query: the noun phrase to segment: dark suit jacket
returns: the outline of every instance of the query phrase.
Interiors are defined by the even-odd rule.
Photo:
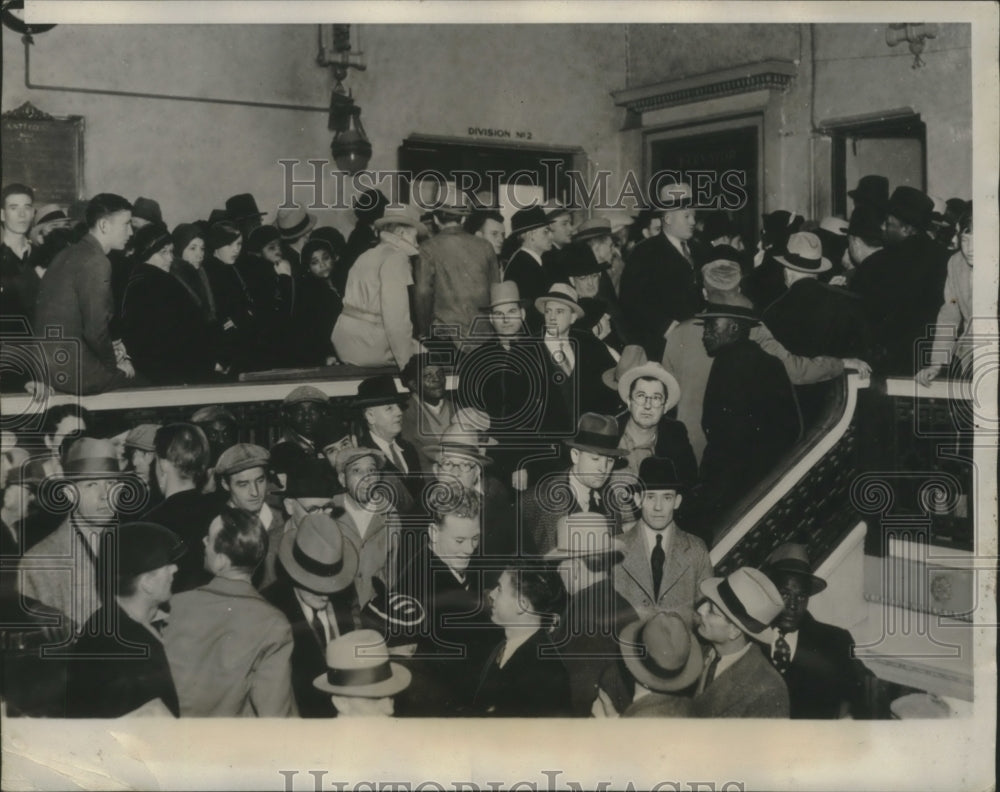
[[[421,476],[421,468],[419,456],[414,446],[400,435],[395,438],[395,442],[401,448],[404,461],[410,470],[406,473],[400,470],[387,455],[382,473],[388,481],[398,483],[403,488],[399,491],[400,499],[397,505],[397,511],[404,513],[412,510],[415,500],[418,504],[425,478]],[[364,425],[358,436],[358,447],[380,449],[372,438],[368,427]]]
[[[539,630],[516,650],[503,668],[499,668],[498,661],[503,642],[498,645],[487,659],[473,700],[472,714],[493,717],[567,717],[572,714],[569,675],[562,658],[555,652],[547,632]]]
[[[657,436],[653,456],[671,459],[681,482],[691,488],[697,481],[698,465],[684,424],[665,415],[660,420],[657,429]],[[618,416],[619,438],[623,436],[630,417],[628,411]]]
[[[560,517],[582,511],[581,505],[576,501],[568,480],[569,471],[565,470],[541,478],[522,498],[520,510],[521,518],[519,524],[525,535],[524,542],[531,542],[538,554],[544,554],[555,547],[556,539],[556,525]],[[620,511],[612,509],[608,496],[608,485],[598,492],[603,513],[611,518],[612,534],[621,533],[622,515]]]
[[[865,672],[853,655],[854,643],[849,631],[817,621],[807,611],[800,625],[795,653],[790,666],[784,676],[788,688],[792,718],[810,719],[839,718],[843,707],[851,708],[862,697],[862,682]]]
[[[325,647],[311,624],[307,621],[296,597],[292,583],[286,579],[280,579],[261,591],[264,598],[282,612],[288,620],[292,628],[293,648],[291,657],[292,685],[300,717],[335,717],[336,713],[329,694],[314,688],[313,681],[318,676],[326,673]],[[353,588],[348,588],[349,596],[345,599],[342,592],[331,597],[341,633],[352,630],[349,595],[353,594]]]
[[[545,395],[532,372],[544,371],[546,354],[538,338],[519,336],[512,339],[510,348],[506,349],[497,341],[486,343],[460,357],[456,372],[458,379],[457,403],[459,407],[475,407],[488,412],[493,426],[513,435],[529,437],[542,427],[545,404]]]
[[[185,543],[187,551],[178,562],[179,569],[174,579],[173,593],[194,589],[208,582],[212,576],[204,568],[204,550],[203,537],[207,535],[210,523],[221,511],[221,502],[217,496],[204,494],[197,490],[187,490],[172,495],[144,514],[142,519],[159,524],[175,532]]]
[[[198,306],[187,291],[175,277],[149,264],[141,264],[134,268],[124,293],[121,322],[122,337],[138,373],[153,385],[173,385],[201,383],[211,378],[214,364],[210,347],[206,342],[208,327]]]
[[[513,280],[518,286],[519,294],[526,312],[526,324],[532,333],[538,333],[543,325],[543,318],[535,307],[535,300],[548,292],[552,282],[552,274],[529,253],[520,248],[511,257],[503,271],[502,280]]]
[[[752,643],[744,656],[720,675],[701,693],[694,696],[691,703],[691,717],[742,717],[761,718],[770,717],[783,718],[789,716],[789,705],[788,692],[783,680],[762,652],[760,646]]]
[[[174,716],[179,716],[178,697],[162,641],[158,640],[148,629],[131,619],[117,604],[113,606],[118,621],[116,633],[105,635],[104,623],[111,619],[108,605],[102,607],[91,616],[82,636],[75,645],[68,669],[67,690],[67,715],[71,717],[110,718],[122,716],[159,697]],[[83,655],[100,655],[91,658]]]
[[[762,317],[765,324],[777,340],[793,354],[808,357],[822,356],[870,358],[872,342],[870,330],[861,300],[849,291],[825,284],[814,278],[807,278],[795,282],[767,308]]]
[[[641,242],[633,251],[623,271],[620,286],[620,301],[624,317],[631,322],[630,334],[633,340],[644,347],[650,360],[661,360],[665,344],[665,333],[671,322],[691,318],[700,305],[701,297],[693,267],[664,235],[660,234]]]
[[[47,326],[59,327],[66,342],[47,341],[43,346],[53,386],[59,390],[76,394],[93,394],[124,386],[128,381],[123,372],[117,369],[110,328],[113,312],[113,300],[111,286],[111,264],[95,237],[88,233],[81,241],[67,248],[56,256],[41,283],[33,327],[38,334],[44,333]]]
[[[543,425],[543,433],[555,439],[572,435],[580,416],[587,411],[607,415],[614,415],[619,407],[619,396],[602,382],[602,373],[615,366],[615,362],[606,346],[589,331],[571,327],[569,333],[569,340],[575,355],[575,361],[571,375],[567,378],[544,345],[544,336],[539,333],[538,342],[541,346],[541,356],[545,366],[544,392],[545,402]]]

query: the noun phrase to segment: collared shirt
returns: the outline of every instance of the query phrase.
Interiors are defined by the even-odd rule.
[[[592,490],[582,483],[574,474],[570,473],[568,477],[569,485],[582,511],[589,512],[590,496]]]
[[[557,337],[546,333],[543,338],[543,342],[551,357],[557,364],[561,365],[560,361],[564,358],[567,362],[571,372],[575,366],[575,357],[571,342],[568,337]]]
[[[371,432],[372,439],[381,451],[382,450],[386,455],[388,460],[395,464],[397,460],[402,464],[402,472],[410,473],[404,457],[402,449],[394,439],[391,443]]]
[[[309,624],[312,625],[313,615],[318,616],[324,630],[324,645],[335,638],[339,636],[336,626],[336,619],[331,619],[329,611],[330,607],[329,601],[324,609],[316,609],[304,602],[298,589],[294,587],[295,596],[304,616]]]
[[[348,496],[344,498],[344,509],[352,518],[357,528],[359,535],[363,539],[374,516],[375,512],[368,509],[361,505],[356,503],[352,497]]]
[[[785,633],[784,636],[785,640],[789,647],[790,651],[789,660],[793,659],[795,656],[797,645],[799,631]],[[777,630],[775,630],[775,636],[770,646],[770,656],[773,660],[775,656],[775,646],[779,636]]]
[[[630,417],[618,445],[620,449],[628,451],[628,462],[626,470],[634,475],[638,476],[639,467],[644,459],[654,455],[658,434],[656,425],[649,429],[644,429],[638,426]]]
[[[665,556],[669,554],[669,548],[676,532],[676,524],[673,522],[661,531],[656,531],[649,526],[640,518],[637,524],[642,526],[646,549],[646,554],[649,558],[656,544],[656,536],[663,536],[662,549],[664,550]]]
[[[265,530],[269,529],[274,519],[274,515],[267,503],[264,503],[261,510],[258,515],[259,518]]]
[[[664,235],[677,251],[681,253],[690,262],[691,253],[687,240],[681,240],[674,236],[664,232]],[[687,251],[685,251],[685,247],[688,247]]]

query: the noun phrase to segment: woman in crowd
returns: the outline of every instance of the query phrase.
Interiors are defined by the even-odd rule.
[[[174,259],[170,271],[188,290],[198,305],[206,322],[215,322],[215,304],[207,274],[202,266],[205,259],[205,234],[201,225],[196,223],[185,223],[176,226],[171,235],[174,247]]]
[[[571,701],[568,671],[551,642],[551,634],[558,625],[565,610],[567,595],[561,576],[553,569],[516,569],[508,566],[489,595],[492,621],[504,629],[505,638],[490,656],[483,671],[473,705],[473,714],[495,717],[566,717],[570,715]]]
[[[327,239],[317,237],[310,240],[303,248],[301,259],[306,268],[299,285],[293,335],[295,339],[294,353],[300,365],[309,367],[329,365],[337,362],[331,339],[334,327],[343,307],[342,296],[333,284],[332,276],[337,260],[337,252]]]
[[[206,239],[206,248],[209,254],[204,265],[216,306],[216,323],[219,333],[219,339],[215,353],[217,369],[225,374],[235,375],[241,372],[261,367],[259,357],[254,347],[256,338],[254,313],[251,294],[247,284],[235,266],[242,249],[243,240],[241,232],[233,223],[221,221],[210,226]]]
[[[122,308],[122,338],[138,376],[155,385],[198,383],[211,379],[212,361],[209,348],[205,341],[205,323],[201,311],[189,292],[169,271],[173,262],[173,241],[165,226],[151,224],[142,228],[135,236],[133,269],[124,293]]]
[[[417,239],[429,232],[412,206],[399,209],[387,209],[383,217],[375,221],[374,226],[380,233],[380,244],[361,255],[350,270],[344,295],[344,307],[333,329],[332,342],[338,358],[344,363],[360,366],[395,366],[401,370],[421,347],[414,339],[409,306],[408,287],[413,284],[410,257],[418,254]]]

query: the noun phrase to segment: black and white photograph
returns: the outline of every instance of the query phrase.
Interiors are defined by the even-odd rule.
[[[990,3],[359,2],[2,0],[0,327],[0,716],[3,790],[181,789],[371,790],[755,789],[985,790],[995,788],[998,378],[998,5]]]

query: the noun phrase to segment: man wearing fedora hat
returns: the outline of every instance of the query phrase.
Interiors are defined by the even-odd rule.
[[[72,509],[57,528],[26,551],[19,564],[19,588],[22,594],[58,610],[79,630],[101,605],[101,592],[98,587],[97,562],[105,533],[113,530],[117,521],[111,494],[117,482],[129,488],[127,475],[120,471],[115,450],[110,441],[83,436],[72,443],[66,455],[62,473],[51,477],[41,486],[70,487],[73,494],[59,496],[56,502],[72,504]]]
[[[854,656],[854,641],[847,630],[817,621],[808,611],[809,598],[826,589],[826,581],[814,574],[804,545],[786,542],[771,553],[762,569],[776,587],[784,603],[784,609],[773,622],[774,632],[770,642],[769,658],[787,683],[791,718],[840,718],[847,714],[863,715],[866,683],[872,676]]]
[[[357,396],[352,403],[353,408],[359,413],[361,428],[358,438],[358,446],[380,450],[384,458],[386,475],[393,484],[401,500],[399,506],[401,511],[407,511],[412,504],[407,496],[417,497],[422,486],[420,477],[421,465],[416,448],[402,436],[403,412],[410,397],[410,390],[399,391],[394,377],[386,375],[365,379],[359,384]]]
[[[624,457],[627,453],[618,447],[618,425],[613,417],[594,413],[584,413],[579,419],[576,434],[562,442],[569,448],[570,468],[545,475],[526,493],[521,506],[521,526],[539,554],[545,554],[555,546],[558,517],[579,512],[600,513],[613,519],[615,533],[620,533],[622,514],[608,502],[608,482],[615,460]]]
[[[71,717],[108,718],[126,715],[140,708],[176,717],[180,715],[178,699],[161,635],[166,616],[162,608],[171,598],[171,583],[178,568],[177,563],[186,551],[183,541],[177,535],[160,525],[144,521],[121,524],[115,531],[113,541],[102,543],[99,565],[114,596],[92,615],[82,636],[74,646],[67,677],[67,715]]]
[[[284,614],[265,600],[250,581],[267,553],[268,537],[257,515],[227,507],[211,524],[205,540],[205,568],[214,576],[204,586],[175,595],[171,603],[171,616],[163,638],[178,694],[181,715],[200,717],[288,717],[297,714],[291,679],[292,630]]]
[[[427,230],[414,206],[387,208],[382,217],[374,221],[374,226],[380,233],[379,244],[361,255],[351,268],[346,281],[342,311],[334,327],[332,341],[338,357],[343,363],[369,367],[394,365],[401,369],[419,349],[411,320],[408,287],[414,284],[410,257],[418,255],[418,235],[427,235]]]
[[[434,210],[434,222],[439,232],[420,246],[420,254],[414,265],[414,325],[418,337],[441,337],[461,349],[470,343],[468,337],[479,307],[487,301],[491,284],[499,282],[499,268],[495,252],[489,243],[467,232],[461,223],[470,213],[470,208],[457,202]]]
[[[250,233],[261,225],[262,219],[267,213],[260,211],[254,197],[251,193],[241,193],[228,197],[225,202],[225,209],[228,220],[236,224],[245,238],[249,237]]]
[[[630,336],[643,346],[652,361],[662,358],[665,334],[671,323],[690,318],[698,308],[699,298],[689,241],[694,234],[695,220],[690,184],[663,184],[660,190],[657,208],[661,210],[662,229],[660,234],[639,244],[626,264],[621,281],[621,303],[624,314],[632,324]]]
[[[363,629],[339,637],[328,644],[326,651],[326,671],[315,678],[314,687],[328,696],[340,716],[392,716],[394,712],[394,697],[408,688],[412,678],[410,671],[399,663],[390,660],[390,652],[383,637],[373,630]]]
[[[358,566],[358,555],[353,545],[345,541],[340,528],[333,518],[322,512],[303,512],[299,513],[292,530],[283,536],[277,555],[285,574],[261,592],[265,599],[285,614],[292,628],[293,648],[291,659],[292,684],[299,713],[301,717],[333,717],[336,713],[328,696],[318,692],[312,683],[317,675],[324,672],[326,648],[329,642],[355,629],[352,615],[353,585]]]
[[[869,206],[861,206],[856,207],[850,217],[847,230],[848,254],[852,267],[848,275],[848,283],[857,275],[857,269],[868,257],[882,249],[884,245],[882,227],[884,221],[881,213]]]
[[[705,543],[694,535],[679,528],[675,520],[676,511],[681,505],[688,486],[680,480],[670,459],[647,457],[640,466],[637,483],[634,488],[634,502],[640,516],[633,524],[623,526],[624,534],[621,539],[624,557],[613,573],[615,588],[643,618],[656,611],[677,611],[690,623],[699,593],[700,583],[712,575],[712,567]]]
[[[309,233],[316,224],[317,220],[315,215],[306,211],[303,207],[296,205],[286,207],[281,205],[276,212],[274,224],[280,234],[282,256],[290,262],[294,274],[300,274],[300,254],[305,244],[308,240]]]
[[[710,646],[687,716],[692,717],[789,717],[788,691],[781,676],[768,661],[760,647],[770,640],[773,631],[768,627],[781,612],[783,605],[780,594],[765,574],[753,568],[740,567],[726,577],[714,577],[701,582],[700,589],[704,599],[697,609],[697,632]]]
[[[861,207],[866,207],[874,210],[884,218],[887,205],[889,201],[889,181],[885,176],[874,174],[861,176],[857,185],[854,189],[848,191],[847,195],[853,200],[855,210]]]
[[[616,383],[617,393],[628,410],[617,417],[620,434],[619,446],[628,453],[626,471],[638,476],[641,461],[650,455],[670,459],[687,487],[694,486],[697,476],[697,464],[685,424],[667,415],[680,400],[682,390],[676,379],[657,362],[645,362],[622,369]]]
[[[520,295],[529,305],[533,305],[535,300],[547,292],[552,283],[551,273],[543,267],[543,257],[552,247],[552,233],[549,218],[542,207],[533,206],[515,212],[511,220],[511,236],[520,241],[520,246],[508,261],[503,273],[503,280],[513,281],[517,284]],[[542,327],[542,318],[540,314],[529,309],[527,319],[528,328],[535,332]]]
[[[696,317],[704,321],[703,346],[713,361],[706,385],[701,423],[707,440],[699,471],[700,481],[699,505],[706,508],[703,530],[712,530],[718,517],[774,469],[781,457],[793,447],[801,434],[801,421],[793,387],[780,360],[764,351],[750,339],[751,328],[760,322],[753,308],[709,303]]]
[[[947,274],[948,252],[926,234],[933,210],[933,202],[925,193],[912,187],[900,186],[890,196],[883,228],[886,248],[868,257],[857,269],[850,287],[862,297],[875,340],[884,349],[875,371],[886,376],[911,377],[920,370],[922,362],[918,353],[918,342],[927,335],[927,328],[934,323],[943,298],[943,289]]]
[[[801,229],[805,221],[803,216],[793,211],[779,209],[763,215],[759,243],[753,259],[753,269],[745,275],[741,284],[741,291],[757,306],[768,306],[784,291],[783,268],[773,257],[784,250],[791,235]]]
[[[561,251],[560,260],[563,273],[561,280],[567,281],[577,292],[580,305],[584,310],[584,316],[574,324],[581,329],[591,332],[609,348],[613,356],[620,354],[625,342],[624,322],[617,296],[611,283],[607,278],[607,272],[610,267],[610,254],[599,259],[590,243],[575,241]],[[610,236],[606,236],[607,248],[611,248]]]

